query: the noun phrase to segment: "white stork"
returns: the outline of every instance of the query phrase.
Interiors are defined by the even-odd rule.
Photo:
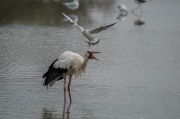
[[[71,22],[75,24],[73,25],[76,25],[82,32],[82,34],[90,41],[86,41],[89,45],[90,48],[90,45],[94,45],[98,43],[99,43],[100,39],[98,39],[92,36],[92,34],[96,34],[104,30],[106,30],[106,28],[108,28],[112,26],[118,22],[118,21],[112,24],[104,26],[101,26],[97,28],[95,28],[91,30],[86,30],[82,27],[80,26],[75,22],[67,15],[65,13],[61,13]],[[97,42],[94,42],[95,41]]]
[[[66,51],[61,55],[50,65],[48,70],[43,76],[43,78],[45,78],[43,85],[48,87],[48,84],[50,87],[54,85],[56,81],[64,79],[64,105],[66,102],[66,77],[69,76],[69,81],[67,89],[68,89],[69,96],[70,100],[70,105],[72,101],[71,102],[70,87],[71,79],[73,75],[77,78],[77,77],[81,76],[84,71],[85,74],[85,69],[88,61],[89,59],[93,59],[98,60],[92,55],[96,53],[101,53],[99,52],[87,51],[85,54],[84,58],[78,54],[70,51]]]

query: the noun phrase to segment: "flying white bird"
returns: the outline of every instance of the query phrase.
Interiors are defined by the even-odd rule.
[[[89,41],[84,40],[89,44],[89,46],[90,48],[90,45],[94,45],[98,43],[99,43],[100,39],[95,38],[92,34],[96,34],[104,30],[106,30],[106,28],[108,28],[112,26],[118,22],[120,21],[118,21],[109,25],[103,26],[101,26],[97,28],[95,28],[91,30],[86,30],[82,27],[80,26],[75,22],[67,15],[65,13],[61,13],[68,19],[69,19],[69,21],[78,27],[82,32],[82,33]]]
[[[79,5],[79,0],[74,0],[73,2],[69,2],[61,3],[64,5],[69,9],[74,10],[78,9]]]
[[[66,51],[61,55],[50,65],[48,70],[43,76],[43,78],[45,78],[43,85],[48,87],[48,84],[50,87],[54,85],[56,81],[64,79],[64,103],[66,103],[66,77],[69,76],[69,81],[67,89],[68,89],[69,96],[70,100],[70,105],[72,101],[71,102],[70,87],[71,79],[73,75],[77,78],[77,77],[81,76],[84,71],[85,74],[85,69],[88,61],[89,59],[93,59],[98,60],[92,55],[96,53],[101,53],[99,52],[87,51],[85,54],[84,58],[78,54],[70,51]]]
[[[120,14],[123,14],[124,11],[126,16],[128,13],[126,6],[122,4],[118,5],[116,5],[120,12]]]

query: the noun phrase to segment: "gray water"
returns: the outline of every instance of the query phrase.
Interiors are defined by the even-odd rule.
[[[139,18],[141,13],[139,8],[132,13],[130,11],[138,6],[133,0],[109,1],[100,1],[82,0],[78,9],[73,11],[66,8],[59,2],[50,2],[46,0],[46,2],[34,1],[29,2],[11,1],[0,1],[0,82],[0,119],[62,119],[66,118],[73,119],[180,119],[180,25],[180,17],[179,13],[180,9],[180,2],[177,0],[148,0],[142,5],[142,14],[140,20],[145,23],[137,26],[136,22]],[[83,56],[85,52],[89,49],[102,52],[96,56],[100,61],[90,60],[86,69],[86,73],[80,78],[73,78],[71,88],[72,103],[68,109],[69,101],[68,97],[66,107],[64,107],[63,88],[63,80],[58,82],[52,87],[47,90],[43,85],[42,75],[46,72],[50,64],[60,55],[66,51],[71,51],[76,52]],[[64,12],[70,15],[77,16],[79,24],[85,28],[89,29],[115,22],[119,17],[119,12],[114,5],[117,3],[122,3],[126,5],[128,9],[128,14],[125,19],[112,27],[95,36],[101,39],[100,43],[89,48],[87,43],[84,42],[85,38],[77,27],[65,20],[61,13]],[[65,112],[69,110],[70,114]]]

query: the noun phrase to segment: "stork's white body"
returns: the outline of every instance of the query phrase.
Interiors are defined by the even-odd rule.
[[[89,59],[94,59],[98,60],[91,54],[95,53],[99,53],[100,52],[95,52],[87,51],[85,54],[84,58],[78,54],[70,51],[66,51],[53,62],[50,66],[48,70],[43,76],[43,78],[45,78],[43,85],[48,87],[48,84],[50,87],[54,85],[56,81],[63,79],[64,79],[64,102],[66,97],[65,91],[66,93],[66,77],[69,76],[68,90],[70,99],[70,103],[71,103],[70,88],[70,84],[72,76],[75,75],[76,78],[82,75],[83,72],[85,72],[86,65]]]
[[[83,58],[83,57],[76,53],[69,51],[64,52],[61,56],[59,56],[58,60],[54,65],[55,68],[59,67],[63,68],[68,69],[68,72],[62,76],[64,77],[68,75],[72,75],[75,74],[76,79],[80,74],[77,73],[80,71],[81,66],[83,63],[84,59]],[[88,63],[86,62],[84,62],[84,63]]]
[[[82,66],[85,66],[87,62],[83,59],[83,57],[76,53],[69,51],[67,51],[65,52],[61,55],[59,56],[57,60],[53,65],[54,68],[59,68],[59,67],[63,69],[67,69],[67,72],[62,74],[61,76],[56,77],[56,79],[50,82],[49,85],[50,87],[53,86],[54,83],[61,77],[66,78],[67,76],[72,77],[74,74],[77,79],[78,76],[82,76],[81,75],[84,70],[86,68]]]

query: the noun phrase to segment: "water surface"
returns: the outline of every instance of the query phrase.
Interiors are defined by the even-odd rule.
[[[180,23],[179,9],[180,2],[176,0],[150,0],[142,5],[142,14],[140,19],[139,17],[141,13],[139,9],[131,13],[131,10],[137,7],[137,4],[132,1],[88,1],[81,1],[78,9],[74,11],[68,9],[61,4],[61,2],[47,0],[46,2],[36,1],[17,2],[11,1],[0,2],[1,9],[0,16],[0,87],[0,118],[5,119],[13,119],[22,118],[30,119],[34,118],[41,119],[60,119],[64,118],[75,119],[108,119],[112,118],[117,119],[179,119],[180,115],[180,51]],[[83,56],[88,49],[103,52],[95,56],[101,61],[90,60],[86,69],[86,73],[80,78],[76,79],[73,78],[71,87],[72,103],[69,109],[69,114],[63,112],[68,110],[69,99],[64,110],[63,95],[63,81],[59,81],[51,88],[47,89],[42,85],[43,81],[42,76],[47,70],[49,65],[61,54],[65,51],[71,51],[76,52]],[[85,28],[90,29],[117,21],[119,12],[114,5],[118,3],[122,3],[126,5],[129,12],[125,19],[114,26],[98,34],[97,37],[101,39],[100,43],[89,48],[87,43],[84,42],[85,38],[77,27],[66,21],[62,15],[61,12],[76,16],[78,24]],[[138,19],[145,23],[141,25],[135,24]]]

